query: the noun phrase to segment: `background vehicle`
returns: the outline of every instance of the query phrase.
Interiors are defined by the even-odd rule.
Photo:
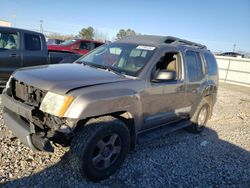
[[[21,29],[6,27],[0,27],[0,86],[4,87],[6,82],[11,74],[13,72],[17,69],[23,67],[29,66],[33,66],[47,64],[57,64],[63,60],[68,62],[68,63],[72,62],[80,57],[80,55],[76,54],[49,52],[47,46],[44,35],[40,33],[35,32]]]
[[[44,66],[20,69],[13,74],[2,95],[2,101],[4,108],[3,118],[8,127],[27,145],[35,150],[53,151],[52,141],[64,145],[71,145],[69,160],[75,171],[91,180],[97,181],[108,177],[122,164],[129,150],[134,148],[139,136],[143,134],[150,134],[150,130],[155,129],[158,137],[163,133],[186,127],[191,132],[198,133],[202,131],[206,123],[211,116],[213,107],[216,101],[218,82],[218,69],[216,61],[212,54],[205,46],[181,39],[171,37],[139,35],[141,36],[132,36],[98,48],[76,61],[80,63]]]
[[[64,43],[64,40],[56,39],[48,39],[47,41],[47,45],[57,45],[62,43],[63,41]]]
[[[233,52],[225,52],[218,55],[222,56],[235,57],[239,57],[244,58],[244,55],[239,53]]]
[[[85,54],[94,49],[104,44],[103,42],[96,41],[92,40],[82,39],[70,39],[72,40],[67,40],[62,43],[58,45],[48,45],[48,49],[51,51],[61,52],[66,52],[80,54]]]

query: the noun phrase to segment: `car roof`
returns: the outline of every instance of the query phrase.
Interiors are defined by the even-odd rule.
[[[243,55],[243,54],[236,52],[223,52],[225,53],[221,53],[220,55],[227,54],[232,54],[239,55]]]
[[[91,39],[73,39],[71,40],[82,41],[87,42],[85,41],[90,42],[94,42],[104,44],[104,42],[99,41]]]
[[[35,31],[33,31],[24,29],[12,27],[6,27],[0,26],[0,30],[5,31],[21,32],[27,33],[40,34],[38,35],[43,34]]]
[[[177,47],[181,46],[185,46],[202,49],[206,49],[206,46],[204,45],[193,42],[187,40],[174,37],[170,36],[166,36],[148,35],[137,35],[133,36],[129,36],[124,38],[117,41],[115,42],[118,43],[130,43],[134,44],[151,45],[156,46],[158,47],[166,45],[171,45]]]

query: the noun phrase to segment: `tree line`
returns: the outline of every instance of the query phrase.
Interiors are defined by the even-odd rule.
[[[88,39],[92,39],[96,38],[96,32],[94,28],[90,26],[86,28],[83,28],[79,33],[79,37],[81,38]],[[137,34],[134,30],[130,29],[120,29],[116,35],[116,39],[121,39],[127,36],[130,36],[137,35]]]
[[[90,27],[82,28],[80,31],[78,35],[61,35],[58,33],[51,33],[46,35],[46,37],[51,38],[60,39],[65,40],[75,38],[90,39],[101,40],[103,41],[108,40],[108,34],[100,32],[99,30],[92,28],[94,27],[88,26]],[[116,40],[122,39],[123,38],[127,36],[139,35],[138,34],[140,33],[136,33],[134,30],[130,29],[121,29],[117,32],[116,36]]]

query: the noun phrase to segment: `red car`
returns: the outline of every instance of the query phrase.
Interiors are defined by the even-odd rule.
[[[79,54],[85,54],[94,49],[104,44],[103,42],[96,41],[92,40],[82,39],[70,39],[72,40],[67,40],[62,43],[58,45],[48,45],[48,50],[50,51],[63,52],[67,52]]]

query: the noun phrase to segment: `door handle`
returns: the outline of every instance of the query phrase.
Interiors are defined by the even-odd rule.
[[[19,55],[14,53],[9,55],[11,56],[9,57],[18,57]]]

